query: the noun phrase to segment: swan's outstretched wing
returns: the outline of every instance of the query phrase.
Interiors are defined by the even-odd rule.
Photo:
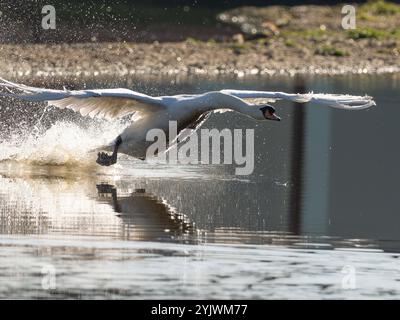
[[[80,112],[82,116],[86,116],[109,119],[121,117],[135,112],[146,113],[159,110],[163,107],[161,99],[126,89],[106,89],[84,90],[57,90],[32,87],[13,83],[0,78],[0,88],[4,88],[7,92],[0,92],[0,96],[7,96],[21,99],[29,101],[47,101],[49,105],[53,105],[62,109],[66,108],[71,109],[76,112]]]
[[[302,94],[291,94],[280,92],[254,91],[242,90],[222,90],[220,92],[244,99],[265,99],[270,101],[273,100],[287,100],[300,103],[311,102],[318,104],[341,109],[350,109],[348,110],[364,109],[376,105],[372,97],[366,96],[358,96],[335,94],[316,94],[312,93]]]

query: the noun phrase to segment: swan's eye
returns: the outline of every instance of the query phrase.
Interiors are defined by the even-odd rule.
[[[265,115],[269,113],[270,114],[274,114],[275,112],[275,108],[269,105],[265,106],[259,109],[263,112],[264,116]]]
[[[275,108],[273,106],[267,105],[265,106],[264,106],[261,108],[259,109],[264,112],[267,111],[272,112],[270,113],[275,113]]]

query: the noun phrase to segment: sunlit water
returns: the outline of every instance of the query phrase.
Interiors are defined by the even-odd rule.
[[[218,79],[211,81],[200,79],[139,79],[130,79],[119,83],[109,80],[86,83],[87,87],[123,86],[153,94],[166,94],[212,90],[224,87],[290,91],[311,90],[324,92],[367,93],[375,97],[379,107],[359,112],[351,112],[279,103],[277,109],[284,122],[258,124],[233,113],[214,115],[204,126],[222,128],[255,128],[255,172],[248,176],[236,176],[234,165],[152,165],[123,156],[115,166],[103,168],[95,164],[96,154],[89,151],[113,139],[128,123],[82,119],[79,115],[50,108],[44,113],[40,105],[0,99],[0,111],[3,128],[0,148],[0,298],[214,298],[248,298],[252,299],[283,298],[399,298],[400,290],[399,252],[400,248],[398,189],[400,154],[397,147],[399,79],[393,76],[286,78]],[[46,288],[49,270],[55,272],[55,288]],[[296,108],[303,108],[304,114],[299,114]]]

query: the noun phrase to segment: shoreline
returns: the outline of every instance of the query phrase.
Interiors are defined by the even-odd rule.
[[[30,77],[46,78],[53,77],[79,77],[90,78],[100,76],[150,76],[154,75],[167,76],[180,75],[184,76],[201,75],[210,77],[224,75],[240,77],[258,75],[264,76],[283,75],[319,75],[396,73],[400,72],[400,64],[397,57],[378,57],[372,56],[362,60],[355,55],[343,57],[329,56],[316,56],[307,58],[301,52],[284,55],[285,50],[278,43],[274,49],[269,48],[259,44],[251,44],[240,52],[235,44],[228,43],[198,42],[187,41],[175,43],[155,43],[151,44],[137,43],[100,43],[58,44],[54,45],[44,44],[5,44],[0,46],[0,76],[4,78],[19,79]]]

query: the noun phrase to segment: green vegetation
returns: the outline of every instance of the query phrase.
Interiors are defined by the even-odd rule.
[[[361,29],[349,30],[347,32],[348,37],[355,40],[369,38],[374,38],[376,39],[382,36],[384,32],[383,31],[371,28],[359,28]]]
[[[368,16],[372,14],[373,15],[383,15],[388,16],[393,15],[400,14],[400,5],[382,0],[377,0],[379,1],[369,1],[359,7],[359,14]]]
[[[217,41],[215,39],[211,38],[205,41],[203,40],[190,37],[187,37],[185,40],[186,43],[194,45],[205,44],[209,45],[213,45],[217,43]]]
[[[283,38],[295,37],[300,39],[301,38],[305,38],[309,39],[312,38],[317,39],[323,37],[328,34],[326,30],[322,30],[319,28],[311,28],[313,29],[298,30],[294,31],[290,30],[284,30],[281,32],[281,36],[285,37]]]
[[[400,38],[400,29],[386,30],[382,30],[374,28],[358,28],[354,30],[348,30],[347,32],[347,36],[352,39],[356,40],[361,39],[368,39],[366,38],[375,39],[381,39],[396,38]]]
[[[289,47],[294,47],[295,45],[295,43],[293,39],[286,39],[285,41],[285,45]]]
[[[357,10],[357,18],[363,21],[374,22],[382,20],[382,19],[395,18],[396,15],[400,15],[400,5],[382,0],[376,1],[369,1],[364,4],[359,6]]]
[[[282,37],[286,46],[292,47],[297,43],[292,39],[316,40],[323,41],[329,37],[342,38],[344,36],[353,40],[368,39],[400,39],[400,29],[395,22],[400,21],[400,5],[382,0],[370,1],[357,7],[357,15],[358,21],[364,21],[354,30],[347,30],[347,31],[331,29],[311,28],[301,30],[281,30],[279,37]],[[337,52],[328,46],[328,47],[317,49],[318,54],[324,54],[340,56],[346,55],[346,51],[339,50]],[[386,26],[390,25],[390,27],[382,27],[382,25]]]
[[[336,57],[348,56],[349,54],[347,51],[333,47],[334,46],[325,45],[320,47],[315,50],[315,54],[327,56],[338,56]]]
[[[267,45],[268,43],[268,39],[266,38],[260,38],[255,41],[260,45]]]
[[[245,43],[241,44],[237,43],[233,44],[230,47],[234,53],[238,55],[243,53],[243,52],[249,48],[249,45]]]
[[[203,42],[199,40],[191,37],[187,37],[189,38],[186,38],[186,42],[190,44],[194,44],[193,45]]]

